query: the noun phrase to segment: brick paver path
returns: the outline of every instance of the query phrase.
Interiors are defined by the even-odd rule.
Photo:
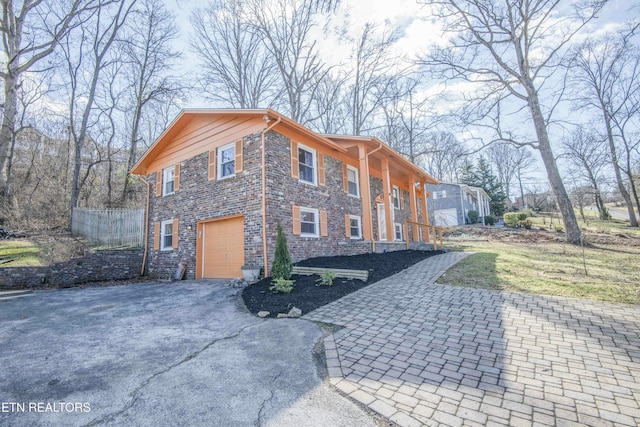
[[[436,425],[459,426],[581,425],[600,426],[640,426],[640,308],[631,305],[611,304],[570,298],[535,296],[515,293],[463,288],[434,284],[435,277],[466,255],[452,252],[425,260],[398,274],[374,284],[308,314],[303,318],[339,325],[345,327],[324,340],[330,379],[338,389],[402,426]]]

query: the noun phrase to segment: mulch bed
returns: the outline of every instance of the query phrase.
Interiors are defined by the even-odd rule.
[[[422,251],[406,250],[383,253],[372,253],[350,256],[323,257],[313,258],[301,261],[295,264],[301,266],[365,270],[369,270],[369,277],[367,282],[356,279],[335,278],[333,286],[323,286],[317,285],[319,275],[294,275],[290,278],[295,281],[293,291],[288,294],[273,292],[269,290],[271,283],[270,276],[244,289],[242,295],[245,305],[252,313],[256,314],[260,311],[269,311],[269,317],[276,317],[278,313],[288,313],[291,308],[296,307],[302,310],[303,315],[359,289],[397,273],[420,261],[432,256],[443,253],[442,251]]]

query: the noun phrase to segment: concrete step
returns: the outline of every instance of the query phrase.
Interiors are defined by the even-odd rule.
[[[359,279],[364,281],[368,280],[368,270],[359,270],[341,269],[321,267],[313,267],[297,266],[293,266],[292,274],[305,275],[312,275],[316,274],[319,275],[326,271],[330,271],[334,273],[337,277]]]

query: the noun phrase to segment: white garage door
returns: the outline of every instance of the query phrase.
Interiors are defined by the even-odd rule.
[[[435,225],[440,226],[454,226],[458,225],[457,209],[453,208],[450,209],[435,210]]]

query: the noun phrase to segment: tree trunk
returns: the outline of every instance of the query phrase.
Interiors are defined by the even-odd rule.
[[[11,202],[10,187],[10,180],[8,175],[10,151],[14,144],[15,138],[15,120],[17,113],[17,78],[11,70],[7,70],[7,74],[4,79],[4,109],[2,123],[0,130],[0,207],[4,205],[9,211]],[[0,213],[0,224],[3,224],[6,218]],[[0,212],[4,212],[1,208]]]
[[[563,218],[567,241],[573,244],[580,244],[581,240],[581,234],[572,205],[563,183],[552,151],[546,126],[542,112],[539,103],[537,91],[533,88],[533,84],[526,86],[528,93],[528,103],[534,124],[538,140],[539,150],[546,169],[550,185]]]
[[[122,195],[122,206],[124,207],[131,198],[131,171],[136,162],[136,157],[138,136],[139,126],[142,109],[142,105],[139,101],[135,108],[130,138],[129,157]]]
[[[632,201],[630,196],[624,185],[618,161],[616,149],[612,130],[611,119],[608,114],[606,107],[601,100],[601,106],[605,123],[612,163],[614,170],[618,188],[627,206],[631,227],[638,227],[638,223]]]

